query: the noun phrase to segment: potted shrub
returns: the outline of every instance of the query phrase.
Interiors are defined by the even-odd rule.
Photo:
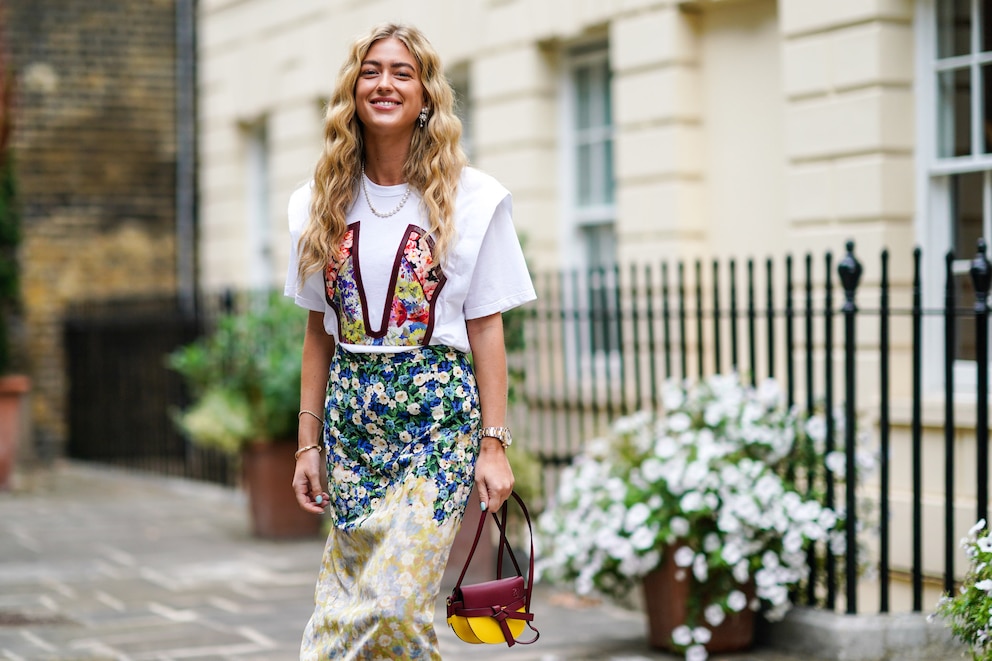
[[[7,69],[3,51],[0,43],[0,490],[8,489],[20,439],[25,434],[27,415],[26,398],[31,386],[28,376],[13,373],[13,354],[10,327],[19,301],[18,254],[20,235],[13,157],[10,142],[12,128],[13,92],[13,77]]]
[[[844,550],[843,523],[837,513],[820,505],[817,479],[809,480],[802,466],[843,463],[823,457],[824,427],[822,418],[805,419],[783,407],[780,389],[770,380],[757,389],[743,386],[736,375],[712,377],[699,383],[666,383],[663,394],[664,415],[638,414],[618,420],[607,437],[591,441],[562,477],[556,494],[538,522],[540,578],[569,585],[580,594],[596,593],[624,601],[635,587],[643,588],[651,645],[684,652],[687,659],[705,659],[708,652],[745,648],[752,642],[753,611],[763,606],[768,619],[781,618],[790,607],[789,592],[809,575],[807,550],[812,542],[825,542],[839,556]]]
[[[316,534],[320,525],[320,518],[299,509],[291,485],[294,468],[302,350],[306,313],[287,298],[274,293],[252,301],[245,312],[223,314],[212,332],[170,354],[167,363],[183,376],[191,399],[190,405],[174,415],[177,424],[194,443],[228,452],[241,458],[255,535],[266,537],[290,537]]]

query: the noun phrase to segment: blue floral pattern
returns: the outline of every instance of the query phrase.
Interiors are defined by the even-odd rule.
[[[473,483],[476,448],[473,436],[479,417],[478,397],[473,373],[464,354],[448,347],[430,346],[407,352],[353,354],[340,350],[332,366],[328,389],[325,434],[332,512],[337,526],[346,529],[358,525],[382,500],[389,487],[403,481],[408,474],[432,481],[436,490],[433,517],[438,524],[461,511]]]

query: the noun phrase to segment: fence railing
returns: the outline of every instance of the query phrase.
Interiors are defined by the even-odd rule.
[[[850,244],[840,261],[827,252],[820,258],[675,262],[537,275],[538,300],[507,319],[519,380],[514,386],[524,412],[525,440],[545,465],[549,494],[556,470],[619,415],[641,409],[660,410],[660,387],[666,379],[686,379],[735,370],[755,382],[771,376],[781,381],[788,403],[808,411],[843,409],[843,447],[833,447],[835,417],[827,415],[827,449],[846,452],[846,476],[856,475],[856,431],[868,428],[877,445],[878,471],[858,493],[854,480],[846,479],[844,493],[836,493],[828,471],[818,468],[826,481],[827,503],[857,513],[856,500],[866,494],[878,503],[877,545],[871,560],[878,568],[878,610],[890,611],[893,576],[909,577],[913,610],[923,610],[924,583],[938,581],[945,590],[954,589],[957,539],[988,510],[988,293],[992,276],[983,241],[967,269],[947,254],[944,272],[927,275],[942,280],[943,304],[925,306],[922,251],[891,264],[887,251],[863,268]],[[176,431],[168,412],[185,401],[179,376],[166,368],[163,355],[201,333],[219,309],[236,309],[236,298],[226,297],[201,303],[199,318],[189,318],[175,300],[128,301],[73,308],[65,325],[65,343],[71,388],[68,455],[231,484],[236,481],[235,466],[226,458],[194,446]],[[858,611],[857,564],[827,561],[824,574],[826,607]],[[929,400],[935,394],[924,381],[925,346],[943,345],[942,357],[926,352],[944,404],[938,413]],[[939,530],[942,552],[924,555],[924,538]],[[854,535],[849,533],[847,555],[855,558]],[[959,378],[960,369],[970,370],[968,385]],[[846,524],[851,532],[859,523],[853,515]]]
[[[918,249],[899,266],[900,278],[892,284],[887,250],[866,270],[855,256],[852,242],[837,263],[829,251],[819,260],[807,253],[798,269],[795,259],[660,263],[537,275],[538,301],[527,309],[522,390],[528,406],[527,441],[546,465],[562,465],[575,456],[584,441],[601,432],[615,417],[640,409],[660,410],[660,385],[667,379],[689,379],[734,370],[754,382],[772,376],[782,383],[789,407],[843,411],[842,447],[833,448],[834,416],[827,415],[827,454],[835,449],[845,452],[846,476],[843,493],[835,493],[832,474],[819,466],[826,481],[826,506],[842,506],[847,513],[847,545],[843,576],[837,574],[839,563],[827,556],[825,606],[835,608],[841,594],[848,614],[858,612],[857,516],[859,495],[878,501],[877,558],[879,611],[890,611],[893,575],[909,574],[913,611],[923,611],[924,580],[938,579],[946,590],[954,589],[956,544],[967,528],[954,527],[964,501],[974,502],[975,520],[988,516],[988,300],[990,271],[982,240],[968,272],[963,274],[952,254],[946,255],[942,306],[925,307],[922,252]],[[924,419],[923,402],[930,394],[924,380],[924,341],[943,343],[943,418]],[[868,428],[877,445],[877,472],[859,494],[856,457],[857,433]],[[943,484],[934,490],[932,474],[924,493],[924,431],[942,430]],[[923,557],[924,529],[942,528],[943,564]],[[975,422],[964,431],[955,424],[955,407],[971,403]],[[942,520],[923,519],[927,498],[942,499]],[[958,369],[972,367],[975,381],[963,392],[956,382]],[[893,424],[893,399],[908,403],[909,419]],[[893,497],[911,511],[907,521],[896,520]],[[973,485],[955,482],[970,465],[976,466]],[[893,549],[912,548],[907,561],[892,564]],[[893,460],[910,467],[910,475],[893,474]],[[975,456],[954,456],[963,439]],[[894,477],[899,484],[911,484],[911,494],[894,490]],[[908,534],[908,538],[892,539],[893,530]],[[871,276],[869,284],[861,283],[864,270]],[[811,579],[807,599],[814,597]]]

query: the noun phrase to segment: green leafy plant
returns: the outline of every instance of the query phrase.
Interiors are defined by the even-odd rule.
[[[271,294],[262,299],[253,301],[245,312],[226,314],[219,319],[213,332],[170,353],[166,363],[183,376],[192,399],[190,407],[174,413],[175,422],[196,443],[234,453],[240,451],[248,442],[269,441],[291,436],[296,426],[299,394],[303,338],[307,313],[287,298],[277,294]]]
[[[937,605],[935,612],[928,617],[932,621],[940,618],[951,630],[954,636],[968,647],[973,661],[986,661],[992,658],[992,537],[984,519],[978,522],[961,542],[970,563],[969,570],[957,593],[943,595]]]

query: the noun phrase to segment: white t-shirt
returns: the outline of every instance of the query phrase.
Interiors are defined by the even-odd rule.
[[[414,190],[398,213],[383,219],[372,214],[360,187],[346,219],[348,230],[343,243],[343,256],[323,271],[310,275],[300,288],[297,276],[298,242],[309,216],[312,182],[293,192],[288,209],[292,251],[284,291],[302,307],[323,313],[325,330],[350,352],[396,352],[427,344],[449,346],[466,352],[470,351],[465,320],[505,311],[537,298],[512,221],[510,194],[494,178],[466,166],[459,181],[455,209],[456,238],[443,269],[433,261],[433,240],[426,234],[427,220],[419,193]],[[380,186],[365,178],[373,206],[382,213],[394,209],[401,200],[407,185]]]

